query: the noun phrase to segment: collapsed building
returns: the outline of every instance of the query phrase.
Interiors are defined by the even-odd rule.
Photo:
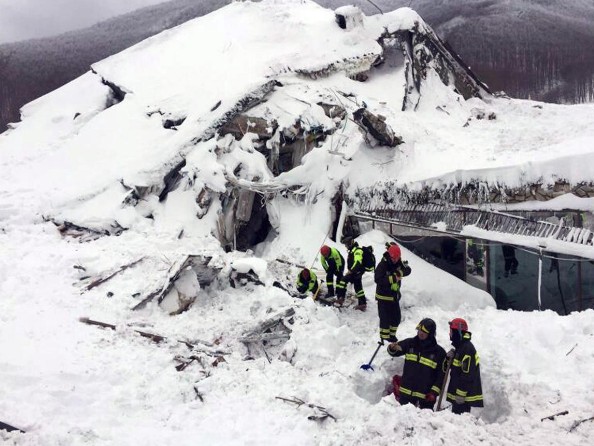
[[[248,250],[279,231],[279,217],[274,203],[287,198],[303,205],[315,204],[324,195],[329,202],[333,229],[329,237],[339,242],[343,230],[357,236],[367,226],[382,228],[428,259],[437,245],[446,270],[492,293],[501,308],[551,308],[565,312],[594,305],[594,299],[584,294],[593,275],[575,254],[546,250],[552,260],[563,261],[556,270],[560,290],[577,286],[571,305],[543,304],[543,295],[519,305],[493,278],[502,273],[486,251],[482,253],[483,280],[477,279],[479,266],[468,267],[470,246],[487,245],[488,236],[478,237],[465,234],[465,225],[475,226],[480,221],[495,221],[499,211],[485,210],[486,205],[550,199],[568,193],[591,197],[594,192],[590,183],[571,183],[560,179],[553,184],[531,182],[514,187],[467,176],[461,179],[454,174],[412,183],[390,180],[355,186],[348,174],[319,184],[303,173],[305,158],[315,149],[325,149],[331,164],[348,168],[358,147],[388,154],[388,161],[404,161],[411,149],[397,119],[427,108],[449,116],[456,105],[465,101],[484,105],[472,109],[463,126],[499,119],[488,105],[496,96],[414,11],[404,8],[379,16],[366,17],[356,6],[338,8],[324,30],[335,39],[311,56],[301,54],[310,42],[301,30],[281,29],[287,45],[298,42],[288,49],[269,46],[268,66],[242,71],[249,58],[239,61],[238,51],[226,58],[227,67],[208,67],[208,53],[197,63],[180,63],[180,56],[193,60],[183,51],[189,38],[207,39],[218,17],[207,17],[148,40],[92,66],[84,81],[105,88],[103,109],[90,112],[75,110],[73,121],[84,124],[96,114],[111,115],[112,122],[134,113],[147,131],[141,143],[152,149],[151,164],[139,166],[136,172],[118,173],[118,181],[107,180],[100,192],[88,191],[90,198],[81,207],[109,193],[120,198],[110,216],[83,214],[71,208],[44,217],[55,222],[61,232],[84,240],[120,234],[134,226],[176,218],[178,240],[195,233],[213,235],[226,250]],[[562,228],[568,243],[592,245],[591,215],[576,209],[562,221],[555,211],[537,215]],[[381,100],[371,101],[357,92],[356,85],[371,84],[381,76],[391,76],[390,104]],[[520,234],[521,223],[502,222],[482,227],[486,231]],[[160,57],[159,73],[132,69],[152,57]],[[242,82],[225,82],[225,74],[230,72],[242,74]],[[562,279],[564,269],[577,271],[579,278]],[[427,249],[413,241],[419,233],[427,238]],[[339,225],[341,213],[352,213],[344,229]],[[244,39],[263,31],[251,25]],[[288,6],[280,2],[275,8],[313,7],[309,4]],[[237,11],[254,7],[249,4],[232,4]],[[224,52],[236,42],[217,42]],[[518,241],[521,245],[545,256],[528,242]],[[532,224],[536,216],[521,214]],[[450,235],[457,236],[455,247]],[[177,270],[167,276],[175,279]],[[340,82],[328,84],[338,77]]]

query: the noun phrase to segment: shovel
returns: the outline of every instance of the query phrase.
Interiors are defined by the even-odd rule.
[[[360,368],[364,370],[370,370],[374,371],[374,369],[371,365],[380,348],[384,345],[383,341],[378,341],[378,346],[375,351],[369,362],[369,363],[361,365]]]

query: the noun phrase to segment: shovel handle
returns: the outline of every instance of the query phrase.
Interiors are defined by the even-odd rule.
[[[441,409],[441,404],[444,394],[448,391],[445,387],[448,379],[448,375],[453,361],[453,355],[448,361],[445,372],[441,390],[438,400],[437,405],[437,410],[435,411],[440,411]]]
[[[360,367],[360,368],[366,370],[370,370],[368,369],[374,370],[372,366],[371,365],[379,350],[383,344],[382,342],[378,342],[378,345],[373,355],[368,364],[365,364]]]

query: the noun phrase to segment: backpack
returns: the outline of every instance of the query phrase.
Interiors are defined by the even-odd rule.
[[[364,246],[362,247],[363,253],[363,266],[366,271],[373,271],[375,268],[376,264],[376,260],[373,251],[373,247],[371,246]]]

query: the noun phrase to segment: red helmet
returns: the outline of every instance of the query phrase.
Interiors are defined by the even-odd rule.
[[[310,271],[306,268],[305,268],[301,271],[301,275],[303,279],[308,280],[310,277]]]
[[[390,258],[393,262],[397,262],[401,257],[401,250],[399,246],[397,244],[393,243],[388,247],[387,251]]]
[[[321,255],[324,257],[328,257],[330,254],[331,250],[329,246],[325,245],[323,245],[320,250]]]
[[[468,325],[466,321],[464,319],[460,318],[456,318],[449,322],[450,329],[455,330],[468,332]]]

